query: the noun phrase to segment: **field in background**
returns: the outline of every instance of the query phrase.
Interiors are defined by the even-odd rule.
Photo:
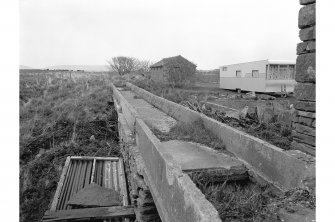
[[[40,72],[36,73],[26,72],[20,74],[20,221],[39,221],[48,208],[55,191],[67,155],[107,156],[120,156],[118,144],[117,114],[114,108],[109,76],[103,73],[73,73],[64,72]]]

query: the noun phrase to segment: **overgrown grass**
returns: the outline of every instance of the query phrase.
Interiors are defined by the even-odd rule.
[[[175,140],[180,140],[194,142],[209,146],[210,147],[215,149],[216,150],[224,151],[225,150],[225,146],[223,142],[218,138],[210,131],[206,129],[202,121],[203,120],[198,120],[190,124],[187,124],[182,122],[178,122],[168,133],[164,133],[154,128],[152,128],[153,133],[162,141]]]
[[[297,189],[291,190],[279,196],[270,186],[262,186],[249,180],[237,181],[226,181],[222,183],[215,183],[212,179],[208,179],[206,174],[200,172],[189,175],[199,189],[203,192],[205,196],[213,205],[217,210],[220,216],[223,221],[281,221],[279,211],[282,209],[292,213],[296,211],[296,206],[299,205],[310,209],[315,210],[315,192],[303,189]],[[204,174],[207,177],[203,179]]]
[[[44,213],[48,208],[56,188],[66,157],[72,155],[105,156],[119,156],[118,140],[117,117],[112,98],[112,92],[106,79],[101,77],[94,77],[80,78],[75,80],[69,79],[60,79],[55,76],[51,76],[52,82],[36,80],[34,75],[21,75],[20,80],[20,191],[20,221],[37,221],[41,219]]]

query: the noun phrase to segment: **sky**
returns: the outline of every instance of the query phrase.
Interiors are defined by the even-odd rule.
[[[166,57],[181,55],[198,65],[198,69],[215,69],[222,65],[266,59],[296,60],[296,46],[299,41],[298,14],[300,7],[298,0],[259,0],[255,1],[245,0],[167,0],[163,1],[157,0],[78,0],[20,0],[20,64],[37,68],[42,68],[55,65],[105,65],[106,61],[116,56],[129,56],[156,62]]]

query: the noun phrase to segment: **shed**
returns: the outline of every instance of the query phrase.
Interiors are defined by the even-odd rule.
[[[190,79],[191,74],[193,76],[196,70],[196,65],[180,55],[172,57],[164,58],[158,62],[150,66],[150,78],[155,81],[160,82],[168,82],[169,75],[169,71],[170,71],[172,67],[178,74],[179,71],[181,77]],[[189,70],[187,71],[189,72],[185,72],[185,69]]]

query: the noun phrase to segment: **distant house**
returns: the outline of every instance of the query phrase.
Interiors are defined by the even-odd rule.
[[[190,80],[192,75],[194,75],[194,74],[196,70],[196,65],[193,63],[189,61],[180,55],[172,57],[164,58],[158,62],[150,66],[150,73],[149,75],[152,80],[159,82],[171,82],[171,73],[173,73],[177,74],[177,78],[175,78],[176,83],[178,81]]]

